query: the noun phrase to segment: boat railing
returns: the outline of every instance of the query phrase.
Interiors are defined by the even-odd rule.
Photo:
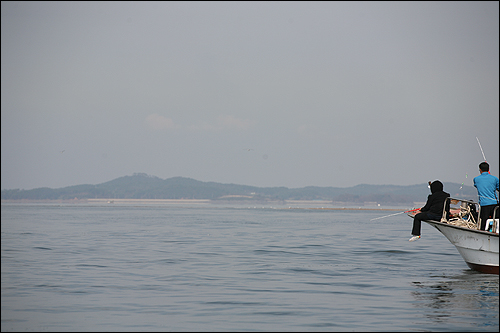
[[[497,213],[498,215],[499,206],[496,206],[493,211],[492,218],[493,218],[493,222],[492,229],[494,232],[498,232],[499,215],[498,217]]]
[[[445,200],[441,222],[477,230],[480,229],[479,214],[477,208],[478,206],[480,210],[479,205],[475,202],[470,200],[454,198],[449,197]],[[449,210],[450,214],[448,216],[446,209],[448,202],[449,204]]]

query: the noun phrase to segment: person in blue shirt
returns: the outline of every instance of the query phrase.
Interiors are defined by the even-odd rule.
[[[485,230],[486,224],[486,220],[492,217],[495,207],[499,206],[499,202],[497,192],[500,191],[499,186],[499,178],[494,176],[489,173],[489,165],[486,161],[479,164],[479,169],[480,175],[474,178],[474,186],[478,191],[480,210],[481,230]],[[500,210],[497,210],[496,218],[500,214]]]

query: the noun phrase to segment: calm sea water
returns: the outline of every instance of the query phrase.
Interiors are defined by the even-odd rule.
[[[373,221],[369,219],[394,213],[386,211],[346,211],[252,207],[139,205],[1,204],[1,331],[447,331],[499,331],[499,276],[477,273],[469,269],[453,245],[432,226],[423,223],[423,239],[409,243],[411,219],[403,214]]]

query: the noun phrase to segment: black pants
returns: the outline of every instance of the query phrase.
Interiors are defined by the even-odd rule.
[[[426,212],[422,212],[417,214],[416,214],[414,218],[413,223],[412,235],[416,236],[420,236],[421,232],[421,221],[424,220],[433,220],[440,221],[441,219],[441,215],[433,214],[435,213]]]
[[[480,215],[481,225],[480,230],[485,230],[486,225],[486,221],[487,219],[491,219],[493,214],[494,208],[499,206],[499,204],[496,204],[492,205],[480,206]],[[496,218],[498,218],[500,214],[500,209],[498,209],[496,214]]]

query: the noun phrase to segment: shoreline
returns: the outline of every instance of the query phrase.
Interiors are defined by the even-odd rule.
[[[2,199],[0,204],[90,204],[111,205],[115,204],[120,205],[136,204],[149,205],[206,205],[251,206],[255,208],[295,209],[328,210],[346,210],[369,211],[400,211],[405,210],[409,207],[401,205],[401,208],[394,208],[398,205],[382,207],[382,206],[369,205],[365,206],[354,203],[342,202],[335,202],[324,200],[271,200],[267,201],[237,200],[238,201],[226,200],[194,199],[126,199],[101,198],[97,199],[57,199],[35,200],[29,199],[7,200]]]

